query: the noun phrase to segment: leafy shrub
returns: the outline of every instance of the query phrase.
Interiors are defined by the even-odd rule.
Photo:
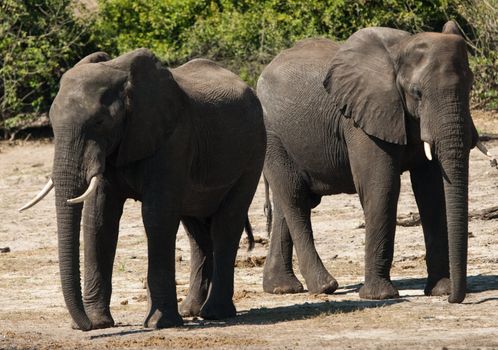
[[[498,110],[498,53],[497,49],[498,43],[498,0],[457,0],[455,3],[455,9],[459,16],[464,20],[461,24],[467,42],[472,53],[470,60],[471,67],[474,73],[474,84],[471,98],[473,103],[474,107],[484,108]]]
[[[357,1],[339,0],[220,0],[205,1],[195,0],[180,1],[174,0],[167,1],[101,0],[97,39],[109,51],[113,51],[118,54],[140,46],[151,48],[161,59],[171,65],[179,64],[195,57],[207,57],[220,62],[240,75],[253,86],[263,67],[281,50],[290,46],[299,39],[314,36],[324,36],[339,40],[344,40],[359,28],[370,26],[389,26],[412,31],[430,29],[436,27],[440,29],[446,18],[447,1],[405,0],[361,0]]]
[[[456,19],[462,28],[472,53],[471,64],[476,77],[472,97],[474,106],[493,108],[498,107],[497,76],[498,54],[496,50],[498,0],[239,0],[99,0],[99,9],[94,17],[90,17],[73,6],[76,0],[1,0],[0,5],[0,128],[9,128],[38,114],[47,112],[58,86],[58,81],[64,71],[82,57],[98,48],[115,56],[139,47],[146,47],[152,50],[169,66],[176,66],[196,57],[212,58],[237,73],[253,87],[262,69],[278,52],[305,37],[321,36],[343,41],[359,28],[370,26],[387,26],[414,32],[431,30],[439,32],[448,18]]]
[[[221,61],[240,75],[253,86],[262,69],[277,53],[303,38],[321,36],[328,37],[337,40],[345,40],[358,29],[370,26],[388,26],[412,31],[429,29],[442,25],[445,21],[445,8],[442,1],[419,1],[409,0],[405,1],[389,0],[380,1],[362,0],[358,1],[338,0],[267,0],[263,1],[251,0],[222,0],[212,4],[209,18],[200,17],[192,28],[184,33],[183,47],[190,57],[205,56]]]
[[[31,119],[48,110],[50,103],[57,91],[59,78],[65,70],[87,52],[95,50],[87,44],[89,36],[87,26],[74,17],[74,8],[70,6],[72,0],[3,0],[0,5],[0,126],[7,132],[16,125]]]
[[[169,64],[185,61],[185,55],[182,49],[183,35],[194,25],[198,16],[207,15],[206,11],[209,7],[209,1],[199,0],[176,0],[160,1],[138,0],[100,0],[99,14],[94,35],[102,48],[112,54],[117,55],[141,47],[145,47],[152,50],[164,61]]]

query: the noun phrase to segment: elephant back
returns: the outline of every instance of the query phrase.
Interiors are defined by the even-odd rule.
[[[322,173],[330,174],[337,173],[339,166],[346,158],[346,152],[343,140],[343,120],[337,112],[330,97],[323,86],[323,81],[327,73],[331,61],[339,49],[339,45],[327,39],[320,38],[300,41],[291,48],[283,51],[265,68],[258,81],[257,94],[263,106],[265,122],[269,134],[276,135],[288,154],[291,154],[298,167],[309,174],[318,176]],[[308,157],[311,153],[315,157]]]
[[[240,79],[237,75],[208,59],[195,59],[183,65],[171,70],[175,79],[183,90],[192,98],[196,101],[203,103],[213,104],[228,103],[242,98],[249,88],[245,82]]]
[[[314,82],[314,77],[321,80],[325,76],[330,61],[339,48],[338,44],[330,40],[323,38],[313,38],[299,41],[292,47],[283,51],[275,57],[269,65],[265,68],[260,77],[258,83],[258,96],[260,84],[261,86],[264,80],[270,81],[273,89],[278,84],[286,85],[293,82],[299,83]],[[282,92],[277,93],[282,94]]]
[[[172,70],[174,77],[181,89],[185,92],[189,99],[185,117],[189,119],[195,135],[194,153],[192,168],[192,177],[193,185],[204,187],[217,187],[227,183],[231,183],[240,176],[242,172],[252,166],[250,162],[256,162],[263,158],[266,144],[266,136],[261,105],[253,90],[235,74],[211,61],[204,59],[196,59]]]

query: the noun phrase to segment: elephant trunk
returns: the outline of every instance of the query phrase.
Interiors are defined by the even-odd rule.
[[[460,303],[464,300],[466,292],[466,277],[468,242],[468,174],[469,152],[468,142],[466,138],[468,134],[465,129],[466,125],[461,113],[457,112],[449,118],[442,118],[442,120],[453,120],[444,124],[436,146],[436,153],[442,169],[445,196],[448,239],[450,274],[452,285],[452,290],[449,299],[449,303]]]
[[[86,331],[92,329],[92,324],[85,312],[83,305],[80,280],[80,269],[79,250],[80,226],[83,204],[70,204],[66,201],[77,196],[85,189],[86,181],[80,169],[81,162],[72,158],[76,153],[64,147],[58,145],[56,141],[53,175],[55,190],[58,237],[59,262],[62,290],[67,308],[72,318],[80,329]]]

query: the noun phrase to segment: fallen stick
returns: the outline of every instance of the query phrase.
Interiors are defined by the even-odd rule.
[[[492,207],[470,211],[468,215],[469,220],[492,220],[498,218],[498,206],[494,206]],[[397,219],[397,225],[405,227],[417,226],[421,224],[420,219],[420,215],[417,213],[411,213],[407,214],[399,215]]]

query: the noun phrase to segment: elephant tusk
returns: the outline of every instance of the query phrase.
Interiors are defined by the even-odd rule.
[[[498,163],[496,159],[493,155],[481,141],[476,142],[476,146],[479,150],[480,151],[489,158],[490,158],[490,166],[493,167],[497,167]]]
[[[424,142],[424,151],[426,156],[429,161],[433,160],[432,159],[432,156],[431,147],[429,143],[428,142]]]
[[[489,151],[485,145],[480,141],[479,140],[476,144],[476,147],[485,155],[490,158],[493,158],[493,156]]]
[[[42,190],[29,202],[17,210],[21,212],[33,206],[43,199],[53,188],[54,186],[52,179],[50,178],[49,180]]]
[[[94,176],[91,180],[88,188],[81,196],[71,199],[67,199],[67,203],[71,204],[75,204],[83,202],[97,189],[98,183],[98,178]]]

